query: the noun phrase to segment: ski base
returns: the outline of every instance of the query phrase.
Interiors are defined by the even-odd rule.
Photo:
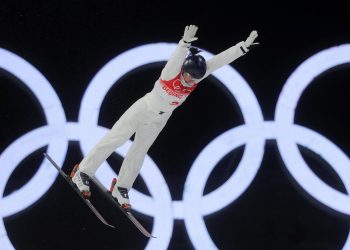
[[[112,195],[111,193],[116,183],[115,179],[113,179],[112,184],[112,185],[109,191],[96,179],[93,177],[92,176],[91,180],[104,195],[104,196],[112,202],[114,206],[121,210],[122,212],[135,226],[143,235],[149,238],[157,238],[154,236],[150,234],[148,230],[144,228],[142,224],[135,218],[131,211],[128,211],[124,210]]]
[[[44,156],[49,160],[52,165],[56,168],[63,179],[65,179],[68,184],[74,189],[79,196],[89,208],[102,223],[107,226],[113,228],[115,228],[116,227],[108,223],[100,213],[93,205],[90,200],[85,198],[81,193],[79,189],[75,186],[70,177],[70,176],[65,173],[48,154],[44,153]]]
[[[144,228],[142,224],[135,218],[132,212],[124,210],[120,205],[113,197],[111,193],[116,183],[114,180],[112,183],[111,191],[107,191],[103,185],[99,181],[92,176],[90,179],[104,196],[111,201],[113,205],[122,211],[122,212],[133,224],[143,235],[149,238],[157,238],[150,234],[148,230]],[[114,228],[116,227],[108,223],[100,213],[93,205],[90,200],[85,198],[81,193],[79,189],[73,183],[70,176],[63,172],[63,171],[56,163],[48,154],[44,153],[44,155],[50,162],[58,171],[59,173],[76,192],[79,196],[95,215],[103,224],[110,227]]]

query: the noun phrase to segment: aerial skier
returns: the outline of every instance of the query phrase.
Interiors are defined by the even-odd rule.
[[[116,122],[111,129],[92,149],[83,159],[80,164],[76,164],[71,174],[72,180],[85,198],[89,198],[91,196],[89,180],[101,165],[115,150],[123,144],[135,133],[134,140],[123,162],[119,172],[117,186],[112,190],[112,195],[125,211],[130,211],[131,207],[128,193],[140,171],[145,157],[149,149],[166,124],[175,109],[180,106],[195,89],[199,83],[214,71],[225,65],[229,64],[249,51],[253,46],[258,45],[254,41],[258,35],[256,31],[252,31],[246,40],[242,41],[213,57],[207,61],[199,54],[200,50],[190,45],[197,40],[196,34],[198,27],[194,25],[190,25],[185,27],[184,33],[175,50],[166,64],[161,73],[160,78],[156,81],[153,89],[129,107],[121,117]]]

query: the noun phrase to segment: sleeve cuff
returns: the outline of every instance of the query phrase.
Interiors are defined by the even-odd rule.
[[[239,45],[240,49],[243,54],[243,55],[247,53],[249,50],[245,45],[245,44],[243,41],[239,43]]]
[[[179,43],[182,47],[183,46],[187,47],[187,48],[191,46],[191,42],[185,42],[182,38]]]

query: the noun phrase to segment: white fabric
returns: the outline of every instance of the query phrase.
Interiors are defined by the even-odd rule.
[[[148,106],[146,100],[147,97],[145,96],[134,103],[120,118],[114,125],[110,131],[99,141],[79,165],[79,169],[90,176],[93,176],[102,162],[108,158],[116,148],[124,144],[135,132],[135,139],[123,162],[122,166],[119,173],[118,186],[124,187],[130,189],[135,179],[139,172],[146,154],[149,148],[152,144],[165,125],[171,114],[172,113],[165,113],[161,114],[157,113]]]
[[[249,36],[244,43],[246,44],[244,45],[248,48],[252,45],[254,41],[257,37],[258,36],[257,31],[253,30],[250,34]]]
[[[199,38],[195,37],[196,33],[198,29],[198,27],[194,25],[188,25],[190,26],[186,26],[184,32],[183,39],[186,43],[190,43],[198,39]]]

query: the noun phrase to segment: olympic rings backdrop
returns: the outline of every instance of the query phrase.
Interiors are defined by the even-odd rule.
[[[121,215],[113,212],[112,208],[97,198],[95,202],[116,225],[117,231],[103,228],[62,180],[49,162],[40,156],[40,152],[48,152],[66,172],[89,151],[130,104],[149,90],[165,62],[176,47],[176,43],[159,40],[147,43],[140,41],[117,51],[109,50],[107,58],[81,79],[89,79],[78,84],[82,96],[73,96],[68,93],[77,86],[56,82],[47,66],[42,68],[33,55],[0,45],[0,65],[2,90],[14,89],[21,95],[3,98],[8,106],[29,102],[28,110],[20,109],[18,115],[23,118],[17,121],[20,133],[8,134],[1,131],[2,143],[0,159],[0,249],[23,249],[29,240],[21,237],[21,232],[43,232],[34,245],[36,249],[70,249],[59,238],[76,245],[74,238],[93,237],[84,244],[103,249],[112,249],[116,244],[124,248],[167,249],[193,248],[198,249],[253,249],[256,245],[289,249],[286,244],[293,243],[294,248],[326,246],[350,249],[348,218],[350,214],[350,162],[347,149],[349,144],[339,144],[320,130],[307,124],[298,113],[303,110],[304,98],[321,85],[318,79],[336,74],[350,64],[350,42],[334,44],[312,51],[284,71],[285,78],[279,82],[272,117],[264,112],[265,100],[259,98],[262,92],[249,74],[254,74],[255,56],[267,56],[271,52],[264,52],[264,36],[261,35],[262,45],[234,63],[214,72],[182,107],[177,110],[147,156],[135,187],[130,193],[134,211],[157,238],[143,239]],[[96,174],[96,178],[108,189],[112,177],[116,176],[122,159],[132,143],[132,139],[116,150],[111,159],[105,162]],[[294,219],[280,219],[282,226],[273,226],[278,203],[270,203],[278,193],[293,206],[285,212]],[[258,188],[271,181],[283,183],[271,187],[290,187],[290,191],[269,190],[261,204],[266,207],[260,212],[251,205],[260,198]],[[199,43],[202,55],[208,59],[218,52]],[[6,115],[12,108],[1,110],[2,126],[7,126]],[[56,72],[71,77],[75,65],[67,63],[68,72]],[[40,220],[45,226],[35,226],[36,213],[44,214]],[[322,107],[321,102],[331,101],[329,97],[316,101],[315,107]],[[333,233],[317,231],[317,227],[333,229]],[[266,222],[254,221],[256,215],[267,218]],[[329,240],[322,245],[323,235],[330,235]],[[102,43],[92,49],[104,51]],[[24,218],[28,212],[32,218],[28,223]],[[52,230],[53,236],[46,236],[45,230]],[[314,226],[316,231],[309,230],[305,225]],[[280,161],[267,160],[272,155]],[[275,246],[269,239],[276,236]],[[271,141],[276,153],[271,152]],[[16,117],[16,113],[11,113],[9,117]],[[238,207],[247,203],[243,210]],[[239,233],[244,234],[241,242]],[[243,35],[249,33],[249,26]],[[266,89],[273,89],[266,83]]]

